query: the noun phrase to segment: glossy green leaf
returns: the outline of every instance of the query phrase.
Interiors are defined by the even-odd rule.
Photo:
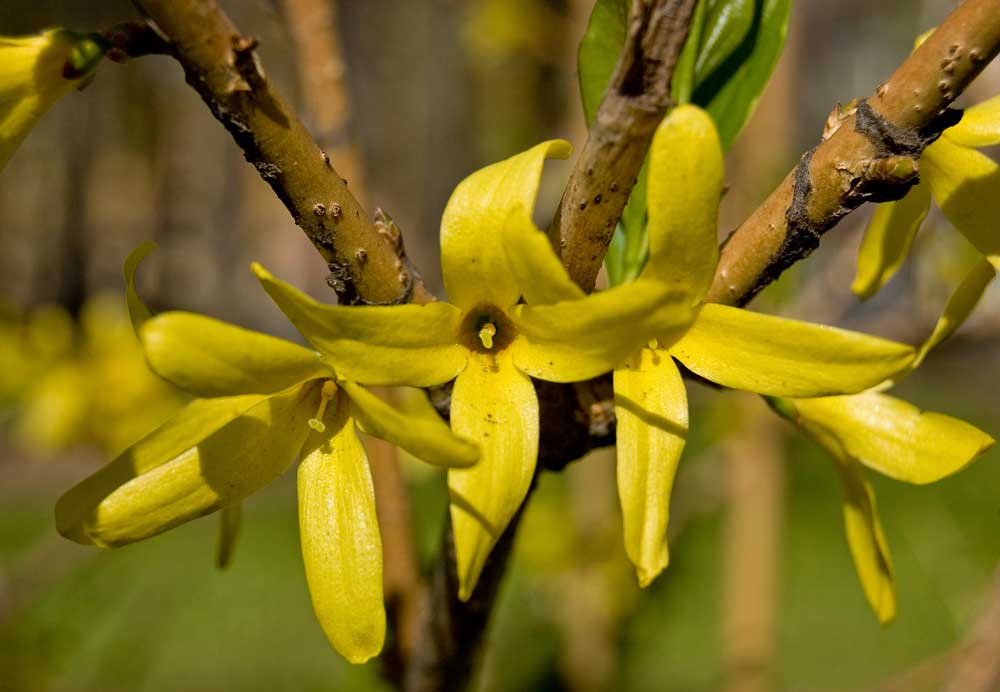
[[[704,24],[699,37],[699,47],[694,67],[694,81],[699,84],[705,81],[717,70],[721,68],[729,58],[733,56],[747,38],[753,26],[757,7],[756,0],[702,0],[701,4],[705,6]]]
[[[592,123],[618,60],[626,37],[630,0],[597,0],[591,13],[586,32],[580,44],[578,55],[578,70],[583,107],[588,125]]]
[[[724,150],[728,150],[749,119],[778,61],[786,38],[792,0],[754,0],[753,22],[742,41],[712,72],[703,76],[698,82],[692,95],[691,102],[706,109],[715,121]],[[745,20],[739,12],[732,15],[720,12],[716,15],[737,27]],[[701,34],[705,37],[714,35],[714,31],[707,23]],[[729,50],[729,43],[721,37],[716,46]],[[705,65],[715,62],[705,57]]]
[[[316,352],[282,339],[248,330],[197,314],[182,312],[166,312],[147,321],[140,330],[140,336],[148,362],[155,372],[180,388],[198,397],[213,397],[243,394],[265,394],[274,393],[310,379],[333,376],[333,371]]]

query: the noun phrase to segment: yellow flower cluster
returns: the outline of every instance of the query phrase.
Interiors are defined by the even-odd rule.
[[[919,410],[884,393],[962,323],[995,273],[995,228],[1000,221],[996,164],[972,148],[1000,142],[1000,99],[969,111],[921,160],[925,181],[903,201],[879,209],[865,242],[855,291],[866,296],[885,283],[899,265],[932,197],[985,256],[955,295],[930,339],[920,349],[876,337],[703,302],[718,262],[717,217],[723,186],[723,155],[712,119],[694,106],[679,106],[659,125],[650,150],[647,191],[649,260],[636,280],[588,295],[572,282],[532,215],[544,161],[570,155],[567,142],[549,141],[474,173],[458,185],[444,210],[440,238],[444,282],[450,303],[361,307],[323,305],[254,264],[258,281],[310,345],[305,347],[188,312],[150,313],[135,291],[134,274],[149,245],[137,249],[125,264],[126,300],[147,363],[158,375],[193,397],[178,413],[65,494],[56,505],[57,529],[73,541],[111,548],[144,539],[201,516],[221,512],[220,563],[228,560],[238,528],[241,502],[285,472],[297,459],[301,545],[309,588],[318,619],[333,646],[351,662],[363,662],[381,651],[385,635],[381,544],[371,474],[357,431],[380,437],[447,471],[460,599],[470,599],[492,548],[523,503],[536,473],[540,425],[534,379],[569,384],[612,372],[617,429],[617,476],[626,551],[643,587],[668,565],[667,531],[673,482],[688,435],[687,396],[679,365],[718,386],[759,393],[832,453],[845,488],[844,512],[849,544],[866,594],[881,621],[896,612],[891,561],[862,465],[914,484],[929,482],[960,470],[994,441],[963,421]],[[36,37],[0,40],[0,168],[46,109],[92,74],[104,51],[95,39],[52,30]],[[452,383],[450,422],[403,415],[367,390],[367,386],[427,387]]]

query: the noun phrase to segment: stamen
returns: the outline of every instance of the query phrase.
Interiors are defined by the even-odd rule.
[[[495,325],[491,322],[487,322],[478,332],[478,336],[481,342],[486,349],[492,349],[493,345],[493,338],[496,334],[497,330]]]
[[[322,420],[328,402],[332,399],[336,392],[336,384],[331,380],[327,380],[323,385],[321,392],[321,398],[318,411],[315,417],[308,420],[307,423],[309,427],[317,432],[321,433],[325,432],[326,427]]]
[[[651,350],[655,350],[659,347],[659,343],[657,338],[653,338],[648,341],[648,346]]]

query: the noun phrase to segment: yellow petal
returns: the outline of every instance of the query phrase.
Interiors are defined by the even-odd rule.
[[[669,559],[667,536],[671,491],[688,432],[688,411],[685,387],[677,368],[667,351],[643,348],[614,373],[615,411],[617,418],[617,480],[623,520],[626,552],[635,567],[640,586],[645,587],[667,566]]]
[[[2,170],[11,156],[40,118],[61,98],[78,86],[84,74],[74,78],[64,77],[64,67],[73,55],[74,49],[81,40],[65,30],[50,30],[34,36],[12,38],[0,36],[0,170]]]
[[[650,151],[647,197],[649,246],[650,254],[644,275],[667,282],[670,287],[688,292],[694,304],[699,302],[712,282],[718,258],[718,240],[717,233],[718,211],[723,188],[723,155],[721,145],[711,117],[704,111],[694,105],[682,105],[673,109],[662,122],[655,133]]]
[[[996,442],[991,437],[977,428],[959,419],[933,412],[923,412],[908,402],[877,392],[866,392],[858,395],[796,400],[794,404],[798,422],[806,428],[820,426],[836,439],[847,455],[868,467],[897,480],[918,484],[930,483],[960,471]]]
[[[353,413],[364,431],[402,448],[427,463],[443,466],[465,467],[473,464],[479,459],[479,451],[475,444],[454,435],[444,421],[437,417],[431,419],[403,414],[375,395],[355,383],[345,380],[338,383],[351,400]]]
[[[978,148],[1000,144],[1000,95],[992,98],[966,109],[960,123],[944,131],[944,136],[956,144],[967,147],[974,147]]]
[[[451,501],[450,510],[455,544],[460,600],[469,600],[489,553],[521,505],[532,482],[537,456],[539,435],[538,404],[534,388],[529,378],[517,370],[508,357],[473,354],[467,367],[456,380],[452,395],[451,422],[454,433],[478,443],[481,453],[480,462],[468,469],[452,469],[447,473]]]
[[[363,663],[380,652],[385,637],[385,616],[382,593],[382,546],[375,508],[374,490],[366,455],[356,433],[346,405],[339,405],[328,411],[324,418],[325,434],[313,434],[307,442],[298,473],[298,495],[301,549],[311,598],[316,615],[331,645],[351,663]]]
[[[915,355],[912,347],[865,334],[768,315],[716,304],[704,304],[692,327],[670,349],[671,354],[695,373],[726,387],[770,395],[805,397],[858,392],[876,385],[905,368]]]
[[[504,247],[514,279],[527,303],[532,304],[545,304],[582,298],[585,293],[572,280],[553,249],[546,234],[536,227],[529,214],[518,209],[509,216],[504,227]]]
[[[858,577],[866,597],[879,623],[887,624],[895,618],[897,609],[894,573],[891,557],[878,513],[875,495],[860,466],[851,459],[842,457],[835,465],[839,475],[843,492],[843,509],[846,537]]]
[[[893,277],[906,258],[913,240],[930,209],[931,199],[927,185],[918,184],[901,200],[878,205],[867,228],[859,251],[856,277],[850,289],[863,300],[872,296]]]
[[[932,196],[950,222],[981,252],[986,255],[1000,254],[1000,197],[1000,166],[991,159],[978,151],[957,145],[946,138],[942,138],[925,149],[920,161],[924,179],[929,186]]]
[[[279,338],[248,330],[200,315],[183,312],[167,312],[150,319],[140,328],[140,336],[148,362],[155,372],[177,386],[199,397],[215,397],[239,394],[266,394],[278,392],[310,379],[333,376],[333,371],[315,352]]]
[[[335,306],[321,304],[290,285],[274,277],[259,265],[254,263],[253,270],[275,303],[311,344],[327,357],[338,374],[365,385],[394,385],[431,386],[452,380],[465,365],[467,351],[457,343],[461,312],[447,303],[413,304],[389,306]]]
[[[880,623],[885,624],[894,619],[896,612],[896,600],[894,576],[891,558],[877,510],[874,492],[867,480],[857,458],[845,444],[845,439],[836,423],[829,425],[827,421],[815,419],[806,411],[797,410],[802,405],[821,400],[774,400],[770,402],[780,414],[792,420],[811,438],[832,455],[843,493],[843,511],[847,541],[857,573],[867,600]],[[860,395],[851,397],[836,397],[843,400],[857,399]]]
[[[57,529],[64,535],[79,542],[91,542],[103,547],[117,546],[147,538],[242,499],[272,482],[295,460],[309,430],[307,422],[317,411],[319,400],[318,387],[296,387],[286,392],[264,398],[251,396],[196,402],[172,420],[64,495],[56,506]]]
[[[522,153],[479,170],[462,181],[453,192],[443,213],[441,228],[441,261],[445,288],[451,302],[466,311],[480,303],[493,304],[503,309],[515,303],[521,293],[521,288],[513,279],[503,247],[503,228],[509,216],[515,213],[530,218],[537,193],[544,160],[549,157],[567,158],[570,152],[570,144],[561,140],[552,140],[538,145]]]
[[[242,502],[237,502],[222,507],[219,514],[220,518],[216,560],[217,567],[221,570],[227,569],[231,562],[242,521]]]
[[[670,334],[675,335],[690,324],[693,314],[689,304],[689,294],[682,291],[669,292],[660,282],[641,279],[574,300],[569,300],[546,305],[518,305],[511,313],[522,338],[512,345],[513,361],[522,371],[536,378],[558,382],[581,381],[612,370],[648,341]]]
[[[146,241],[135,248],[129,255],[124,264],[123,271],[125,283],[126,303],[133,328],[137,335],[142,324],[151,317],[152,313],[139,296],[136,289],[135,276],[139,264],[152,252],[158,247],[153,241]]]
[[[915,369],[921,364],[928,353],[952,335],[964,323],[980,300],[983,294],[998,272],[991,260],[984,257],[979,260],[970,270],[948,302],[931,335],[921,346],[910,369]]]

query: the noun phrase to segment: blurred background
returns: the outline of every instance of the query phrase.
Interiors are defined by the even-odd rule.
[[[148,57],[124,65],[104,64],[92,85],[60,102],[11,160],[0,184],[0,691],[383,690],[378,662],[350,668],[329,648],[312,614],[299,554],[293,473],[249,500],[234,563],[225,573],[214,569],[215,520],[199,520],[149,541],[111,552],[76,546],[55,534],[51,509],[61,493],[160,422],[184,400],[146,371],[123,310],[121,264],[132,247],[152,238],[160,247],[140,269],[139,290],[153,307],[195,310],[252,328],[298,338],[247,271],[254,259],[321,299],[333,301],[321,259],[167,57]],[[623,554],[612,451],[597,452],[559,474],[545,474],[527,513],[490,637],[482,678],[482,690],[841,691],[942,689],[969,655],[969,642],[991,641],[1000,659],[1000,453],[992,449],[965,472],[930,487],[908,486],[872,476],[899,581],[899,617],[883,629],[867,608],[844,541],[837,477],[826,456],[749,397],[691,387],[691,434],[674,495],[670,568],[641,593]],[[437,239],[439,216],[453,186],[473,170],[551,137],[565,137],[579,149],[585,136],[575,74],[575,56],[592,0],[365,0],[226,0],[223,5],[245,33],[258,37],[268,75],[299,110],[368,209],[386,209],[402,228],[410,255],[433,291],[441,292]],[[871,92],[909,52],[914,36],[940,22],[955,3],[950,0],[796,0],[786,52],[754,118],[729,156],[721,232],[725,234],[751,211],[816,140],[833,105]],[[871,209],[849,216],[812,256],[763,294],[754,307],[917,343],[925,337],[974,253],[935,211],[903,270],[877,297],[861,305],[849,291],[860,235]],[[996,437],[1000,432],[996,376],[1000,347],[1000,295],[992,289],[971,321],[895,393],[921,406],[964,418]],[[5,0],[0,6],[0,35],[30,33],[52,25],[92,31],[136,16],[127,1]],[[447,498],[443,475],[406,462],[421,559],[428,564],[438,546]],[[548,166],[537,217],[550,219],[570,165],[555,161]],[[974,103],[1000,91],[1000,70],[994,64],[962,99]]]

